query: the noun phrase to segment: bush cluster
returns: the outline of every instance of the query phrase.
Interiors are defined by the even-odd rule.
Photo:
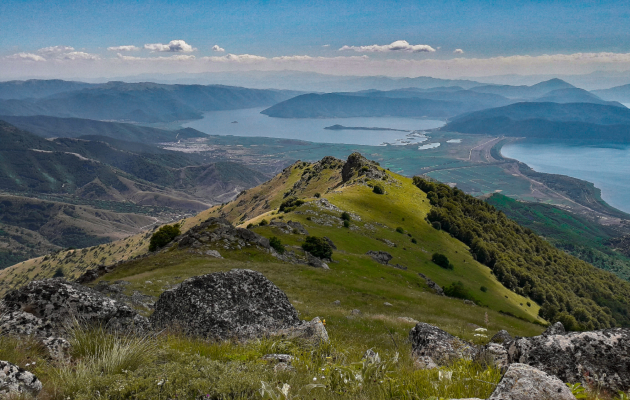
[[[294,210],[295,209],[305,203],[303,200],[299,199],[293,196],[288,198],[282,202],[279,208],[279,212],[283,212],[287,213]]]
[[[269,239],[270,245],[273,249],[274,249],[280,254],[284,254],[285,250],[285,248],[281,241],[278,237],[275,236]]]
[[[307,236],[304,243],[302,244],[302,248],[314,256],[323,259],[331,259],[332,257],[333,250],[329,243],[325,239],[321,237],[311,236]]]
[[[149,247],[149,251],[155,251],[165,246],[181,233],[179,225],[175,224],[176,225],[166,225],[159,228],[151,237]]]
[[[454,269],[454,266],[446,256],[440,253],[434,253],[432,256],[432,261],[439,266],[445,269],[452,270]]]

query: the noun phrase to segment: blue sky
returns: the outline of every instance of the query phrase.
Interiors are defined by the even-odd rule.
[[[285,56],[306,55],[314,57],[367,56],[372,60],[400,59],[409,60],[446,60],[458,57],[481,58],[586,53],[630,53],[630,4],[625,1],[299,1],[24,1],[3,0],[0,4],[0,58],[18,54],[37,54],[46,57],[39,49],[55,46],[69,46],[76,52],[98,55],[101,63],[117,54],[106,49],[113,46],[133,45],[142,50],[123,53],[138,57],[156,57],[160,55],[145,49],[143,45],[158,43],[167,44],[172,40],[183,40],[195,49],[191,54],[199,61],[200,57],[218,55],[210,49],[217,44],[226,51],[222,54],[251,55],[270,58]],[[431,52],[338,50],[343,46],[386,45],[402,39],[413,45],[428,45],[437,51]],[[454,49],[462,49],[463,53],[453,54]],[[37,58],[33,56],[22,60],[32,61]]]

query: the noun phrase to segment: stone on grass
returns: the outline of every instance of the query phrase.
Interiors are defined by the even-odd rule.
[[[317,268],[327,269],[326,270],[330,269],[328,265],[323,261],[317,257],[313,256],[310,252],[305,251],[305,253],[307,260],[308,265]]]
[[[340,300],[336,300],[332,303],[337,306],[341,304]]]
[[[386,303],[385,301],[384,306],[388,306],[389,307],[393,306],[391,303],[387,302]]]
[[[384,265],[388,265],[389,261],[394,258],[393,257],[392,255],[386,252],[380,251],[375,251],[369,250],[366,254],[370,256],[373,260],[379,263]]]
[[[309,322],[305,321],[298,325],[280,330],[272,334],[275,335],[279,335],[289,339],[305,339],[316,343],[323,342],[329,342],[329,337],[326,329],[319,317],[316,317]]]
[[[4,361],[0,361],[0,397],[5,398],[5,396],[10,398],[23,394],[34,396],[37,396],[42,389],[42,384],[36,376],[14,364]]]
[[[205,252],[205,255],[216,258],[223,259],[223,258],[220,253],[216,250],[209,250]]]
[[[511,365],[488,400],[576,400],[568,387],[557,377],[549,375],[544,372],[530,366],[516,363]]]
[[[460,358],[473,358],[477,355],[478,351],[473,345],[454,336],[432,325],[420,322],[410,331],[409,338],[412,345],[412,356],[417,359],[421,357],[430,357],[436,364],[441,365]]]
[[[64,361],[70,359],[70,353],[71,345],[68,341],[63,338],[55,337],[50,337],[43,340],[42,342],[47,349],[51,358],[58,361]]]
[[[361,314],[361,311],[358,309],[354,309],[351,311],[351,315],[357,315]]]
[[[155,305],[155,311],[151,317],[151,321],[157,329],[179,329],[188,335],[216,339],[242,338],[243,339],[261,337],[284,328],[297,327],[300,323],[297,312],[288,299],[285,293],[260,273],[246,269],[235,269],[228,272],[222,272],[189,278],[174,288],[162,293]]]
[[[428,277],[422,273],[418,273],[418,275],[425,279],[427,286],[433,290],[434,290],[435,294],[442,296],[445,296],[443,288],[433,281]]]

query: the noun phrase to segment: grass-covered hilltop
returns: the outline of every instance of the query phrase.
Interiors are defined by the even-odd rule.
[[[14,290],[53,276],[76,280],[132,308],[153,322],[158,321],[160,329],[133,335],[78,322],[65,330],[68,357],[52,358],[35,338],[0,335],[0,358],[34,373],[43,383],[38,399],[349,399],[487,398],[495,390],[505,369],[474,352],[473,356],[447,360],[434,369],[418,369],[418,359],[412,356],[410,330],[420,322],[430,324],[458,337],[455,352],[462,355],[466,346],[486,345],[494,334],[505,329],[513,336],[539,336],[550,323],[560,322],[572,332],[630,326],[630,283],[560,250],[490,205],[454,188],[418,177],[412,179],[393,173],[355,152],[344,161],[328,156],[315,163],[296,162],[266,183],[241,193],[236,199],[165,228],[90,248],[63,251],[23,262],[0,271],[0,290],[9,308],[28,297]],[[192,334],[185,324],[165,324],[164,312],[154,312],[169,300],[180,301],[175,293],[208,278],[187,279],[236,269],[258,271],[284,293],[302,321],[319,317],[330,341],[315,341],[291,335],[263,335],[245,340],[236,335],[222,338]],[[589,398],[615,398],[616,393],[589,386]],[[293,361],[279,364],[269,354],[287,354]],[[581,393],[581,386],[567,375],[558,378],[573,384],[573,393]],[[187,318],[187,309],[182,306],[180,318]]]

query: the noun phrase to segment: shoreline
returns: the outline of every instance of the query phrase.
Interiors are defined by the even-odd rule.
[[[513,143],[526,140],[526,137],[515,137],[507,141],[503,140],[496,144],[492,149],[493,156],[499,156],[501,161],[512,161],[525,168],[519,168],[520,172],[526,177],[532,179],[536,178],[540,180],[551,189],[563,192],[572,189],[587,195],[581,197],[567,196],[572,200],[585,207],[593,207],[598,211],[616,218],[625,219],[630,219],[630,213],[615,207],[608,203],[602,195],[602,189],[593,182],[585,179],[560,173],[538,171],[525,162],[515,158],[509,157],[503,154],[504,146]],[[590,195],[593,201],[587,201]],[[559,190],[561,186],[563,190]],[[557,182],[560,180],[564,182]]]

